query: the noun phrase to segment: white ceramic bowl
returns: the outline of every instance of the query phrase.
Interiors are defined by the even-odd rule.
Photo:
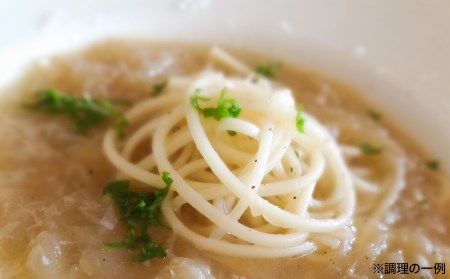
[[[19,74],[22,66],[32,58],[58,51],[75,48],[92,41],[113,36],[143,36],[153,38],[224,44],[244,47],[273,55],[322,72],[348,82],[361,90],[362,94],[416,140],[425,147],[430,156],[439,158],[447,171],[450,170],[450,132],[448,128],[450,109],[450,1],[391,0],[343,0],[339,1],[315,0],[294,0],[290,1],[274,0],[102,0],[95,1],[85,0],[72,1],[50,0],[17,0],[0,4],[0,87]]]

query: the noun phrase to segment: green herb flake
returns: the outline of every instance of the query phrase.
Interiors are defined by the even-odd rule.
[[[197,89],[191,97],[190,101],[193,107],[202,115],[206,118],[212,117],[217,120],[227,117],[231,117],[236,118],[240,115],[241,110],[240,106],[235,99],[226,99],[225,97],[226,91],[225,87],[221,92],[217,101],[217,107],[210,107],[202,108],[199,103],[199,101],[209,101],[209,98],[204,97],[200,96],[201,89]]]
[[[237,132],[232,130],[227,130],[228,135],[232,136],[236,136],[237,134]]]
[[[300,156],[299,152],[296,150],[294,152],[296,157],[299,158]]]
[[[123,241],[119,242],[114,242],[104,243],[106,246],[114,248],[126,248],[140,250],[135,259],[140,262],[156,258],[164,258],[167,254],[167,249],[164,245],[156,244],[152,239],[148,232],[148,227],[160,224],[160,208],[162,203],[168,194],[173,181],[167,172],[163,172],[162,179],[166,186],[153,192],[133,192],[129,190],[129,181],[115,181],[107,184],[104,188],[104,192],[109,195],[116,204],[119,210],[121,218],[128,226],[127,232]]]
[[[360,150],[365,154],[370,155],[378,155],[382,153],[383,152],[383,148],[382,147],[378,147],[366,142],[364,142],[359,145]]]
[[[161,82],[156,84],[153,86],[153,90],[151,94],[152,97],[154,97],[158,96],[165,90],[169,83],[169,79],[165,79],[165,80]]]
[[[435,160],[430,160],[426,162],[426,165],[430,170],[435,171],[439,170],[440,166],[440,162],[441,161],[433,159]]]
[[[257,73],[268,78],[272,79],[276,78],[277,75],[281,67],[281,63],[269,63],[261,62],[256,66],[255,70]]]
[[[418,203],[421,207],[426,209],[427,208],[429,207],[429,203],[428,200],[424,199],[420,200],[419,199]]]
[[[126,125],[123,116],[117,108],[110,101],[87,97],[76,97],[63,94],[55,89],[49,89],[47,90],[41,91],[36,94],[36,102],[28,106],[33,109],[39,110],[55,114],[62,114],[68,116],[74,123],[76,131],[81,134],[85,134],[94,126],[109,119],[113,119],[117,120],[123,118],[117,126],[122,133]]]
[[[116,131],[118,136],[121,137],[123,137],[125,134],[125,130],[128,126],[128,122],[126,118],[122,115],[115,120],[113,127]]]
[[[301,133],[304,133],[304,129],[305,119],[303,113],[302,107],[300,105],[297,109],[296,116],[296,126],[297,130]]]
[[[380,112],[372,111],[368,111],[367,113],[369,117],[375,121],[379,121],[381,120],[383,116]]]

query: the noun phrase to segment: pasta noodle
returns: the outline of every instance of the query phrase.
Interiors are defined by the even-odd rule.
[[[126,117],[131,124],[142,123],[122,143],[111,129],[104,139],[104,149],[109,159],[122,174],[151,186],[162,187],[157,174],[167,170],[175,182],[173,190],[163,205],[162,211],[166,220],[173,230],[202,248],[227,255],[251,257],[274,257],[311,254],[319,241],[335,248],[340,245],[328,234],[349,227],[355,205],[355,196],[352,178],[336,142],[321,124],[310,115],[305,114],[305,134],[298,132],[295,126],[296,108],[289,89],[279,88],[264,79],[252,82],[249,78],[227,77],[211,70],[206,70],[190,80],[185,88],[169,88],[165,96],[144,102],[131,109]],[[204,119],[195,109],[190,102],[193,92],[198,91],[205,97],[215,100],[225,87],[228,96],[236,100],[242,106],[242,116],[238,118]],[[210,221],[204,229],[196,231],[183,223],[182,212],[188,205]],[[131,155],[142,142],[151,145],[152,152],[138,162],[131,162]],[[221,50],[214,48],[212,54],[218,54],[242,73],[243,66]],[[332,182],[322,191],[326,198],[322,199],[315,198],[316,186],[323,177]],[[236,136],[229,136],[226,131],[235,131]],[[295,152],[301,154],[297,159]]]

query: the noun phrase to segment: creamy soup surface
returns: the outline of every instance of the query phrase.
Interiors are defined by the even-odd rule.
[[[357,98],[358,93],[347,86],[318,74],[292,67],[288,61],[281,61],[240,50],[229,50],[253,69],[261,60],[280,63],[275,82],[292,89],[296,99],[306,111],[320,120],[342,146],[358,147],[367,141],[383,148],[380,154],[361,154],[345,156],[347,164],[380,188],[375,192],[357,192],[355,211],[351,226],[353,234],[347,247],[335,249],[320,246],[313,253],[304,256],[267,259],[238,258],[215,254],[198,248],[164,226],[151,228],[151,234],[155,241],[168,246],[168,256],[164,259],[154,259],[141,263],[132,260],[135,251],[105,246],[105,242],[122,241],[126,229],[112,200],[103,194],[103,185],[115,179],[117,171],[108,161],[102,149],[103,137],[110,123],[106,122],[96,126],[84,135],[75,132],[72,123],[66,117],[36,111],[24,105],[32,102],[36,92],[50,87],[75,96],[85,95],[125,103],[124,108],[152,96],[154,86],[171,77],[193,75],[210,64],[207,55],[209,47],[170,43],[164,44],[142,41],[107,41],[78,52],[40,59],[32,64],[18,83],[4,90],[0,105],[0,278],[203,278],[258,278],[377,278],[381,275],[390,278],[406,277],[411,278],[445,278],[441,264],[450,262],[450,191],[448,179],[439,173],[439,165],[389,124],[390,120],[380,108],[373,108]],[[396,170],[391,166],[394,159],[402,163],[405,170],[403,184],[395,189]],[[400,263],[408,263],[408,274],[402,274]],[[415,274],[412,264],[433,269],[422,269]],[[132,189],[141,190],[138,183],[132,184]],[[376,265],[384,267],[381,272],[375,269]]]

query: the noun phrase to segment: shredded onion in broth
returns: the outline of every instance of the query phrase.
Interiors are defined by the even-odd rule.
[[[363,116],[360,103],[340,94],[340,89],[323,79],[286,68],[276,81],[258,75],[247,65],[256,59],[238,54],[242,61],[219,47],[198,51],[186,46],[181,51],[174,47],[169,51],[139,42],[114,41],[97,46],[72,56],[57,57],[36,66],[24,83],[14,88],[23,94],[6,95],[0,110],[0,132],[6,136],[0,139],[0,272],[2,278],[119,278],[127,277],[140,278],[296,278],[301,274],[306,278],[328,277],[373,278],[373,264],[410,262],[427,267],[450,260],[449,215],[446,205],[450,200],[449,180],[438,173],[426,169],[422,159],[407,141],[399,144],[399,136],[381,122]],[[168,245],[169,253],[166,259],[158,259],[139,264],[132,262],[129,251],[107,247],[102,243],[121,238],[126,231],[111,201],[102,195],[101,185],[113,179],[130,179],[133,188],[150,192],[165,186],[159,175],[165,171],[169,173],[174,182],[161,208],[163,221],[168,226],[150,230],[153,238]],[[134,103],[124,114],[129,125],[124,136],[119,136],[114,129],[102,126],[86,136],[75,135],[64,120],[17,109],[17,100],[27,100],[27,93],[44,87],[54,87],[74,93],[113,99],[127,98]],[[194,94],[201,96],[200,107],[214,107],[221,97],[235,100],[241,109],[240,117],[206,118],[191,104]],[[148,81],[169,76],[170,80],[159,96],[148,96]],[[302,101],[304,123],[303,132],[296,127],[297,100]],[[369,155],[360,144],[367,142],[379,148]],[[421,276],[434,276],[433,270],[421,270]]]

